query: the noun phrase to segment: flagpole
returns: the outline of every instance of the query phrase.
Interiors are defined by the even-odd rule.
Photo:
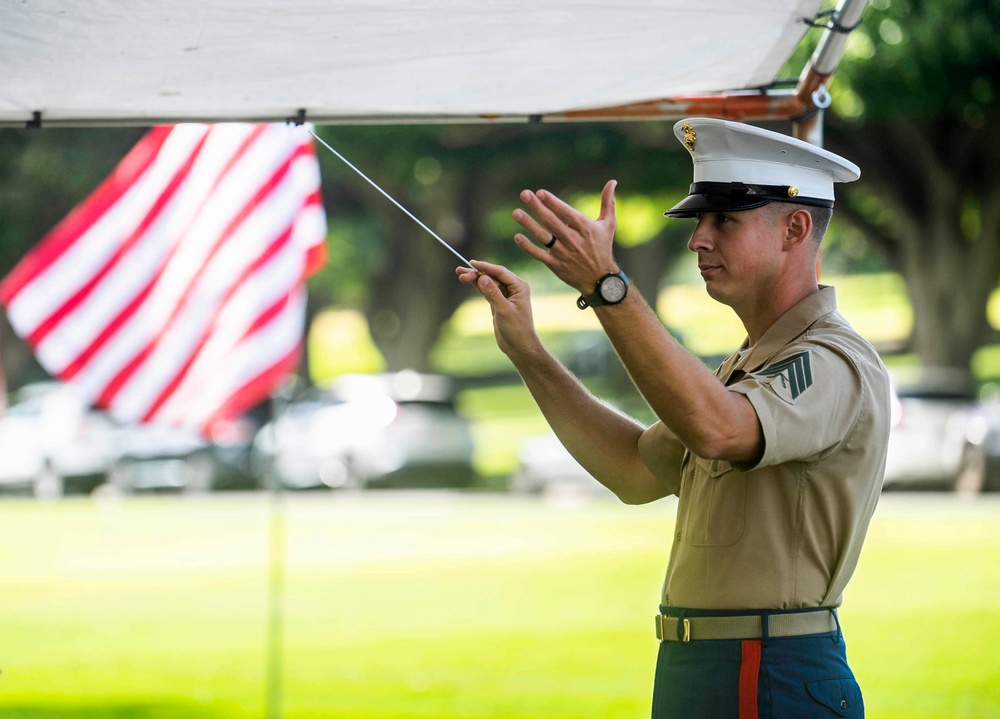
[[[279,719],[283,716],[284,682],[284,623],[287,537],[284,488],[274,467],[273,453],[265,464],[265,476],[269,491],[269,542],[266,639],[265,719]],[[276,432],[276,424],[284,405],[280,389],[271,396],[269,404],[271,413],[270,430]]]

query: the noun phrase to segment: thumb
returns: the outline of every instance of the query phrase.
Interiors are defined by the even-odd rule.
[[[487,299],[490,304],[495,306],[505,300],[507,295],[497,281],[485,274],[481,274],[476,283],[477,287],[483,296]]]
[[[617,180],[609,180],[605,185],[602,191],[601,198],[601,206],[599,218],[601,220],[610,218],[614,221],[616,214],[616,208],[615,191],[617,184]]]

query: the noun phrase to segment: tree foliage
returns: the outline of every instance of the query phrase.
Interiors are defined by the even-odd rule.
[[[986,303],[1000,276],[1000,102],[1000,6],[989,0],[876,0],[868,9],[862,26],[852,34],[844,62],[833,84],[834,112],[827,121],[827,146],[857,161],[863,168],[862,182],[846,187],[837,213],[848,216],[906,281],[915,317],[912,345],[924,364],[968,368],[975,349],[994,338],[986,316]]]

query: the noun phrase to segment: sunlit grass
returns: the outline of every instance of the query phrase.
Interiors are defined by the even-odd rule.
[[[633,717],[647,715],[655,650],[652,622],[673,524],[673,502],[635,508],[611,501],[554,504],[503,497],[386,493],[355,496],[320,493],[288,496],[283,707],[288,719],[407,717]],[[186,501],[182,498],[138,498],[105,507],[84,499],[49,508],[24,501],[0,503],[0,539],[5,570],[0,580],[0,716],[24,719],[233,718],[262,717],[265,697],[268,504],[264,495]],[[869,716],[891,719],[983,717],[1000,714],[1000,611],[995,607],[1000,588],[1000,503],[956,501],[951,495],[885,496],[842,613],[852,663],[864,689]]]

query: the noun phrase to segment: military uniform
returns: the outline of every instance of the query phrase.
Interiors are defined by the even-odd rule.
[[[826,286],[791,309],[751,348],[745,346],[726,360],[716,373],[722,382],[751,401],[761,422],[765,445],[763,456],[752,468],[686,454],[677,488],[679,499],[676,529],[661,602],[660,634],[680,642],[664,641],[660,663],[731,665],[745,675],[744,660],[756,665],[757,687],[744,687],[744,695],[770,693],[769,654],[784,652],[794,657],[792,667],[824,653],[832,655],[815,668],[821,676],[806,675],[795,688],[803,700],[828,701],[841,716],[859,716],[862,697],[843,655],[843,643],[835,612],[782,611],[839,607],[844,589],[856,566],[864,537],[881,489],[889,421],[888,376],[875,350],[854,332],[837,311],[834,289]],[[690,696],[693,687],[706,687],[700,695],[716,707],[740,701],[738,684],[727,698],[723,681],[713,681],[703,670],[683,684],[665,677],[658,684],[653,716],[689,716],[713,716],[691,711],[700,702]],[[725,632],[707,648],[699,645],[699,620],[705,617],[749,617],[757,622],[741,640]],[[781,623],[799,615],[808,633],[779,638]],[[766,610],[770,629],[768,646],[763,646],[762,616]],[[790,645],[809,637],[804,657]],[[732,655],[728,662],[718,660],[717,653]],[[713,632],[717,625],[708,623],[703,631]]]
[[[710,461],[687,454],[681,470],[676,531],[663,593],[663,605],[710,609],[792,609],[840,606],[843,590],[856,566],[864,537],[880,493],[889,422],[888,376],[876,351],[856,333],[836,310],[834,289],[826,286],[791,309],[774,324],[753,348],[744,347],[725,361],[716,374],[732,391],[744,394],[754,406],[763,430],[765,450],[761,459],[754,467],[738,467],[723,461]]]
[[[676,527],[657,620],[657,635],[661,641],[653,703],[653,718],[863,717],[863,698],[849,667],[836,609],[855,566],[881,490],[889,425],[889,378],[878,355],[837,312],[834,288],[822,287],[783,314],[752,347],[746,344],[724,362],[715,374],[730,390],[745,395],[755,409],[763,431],[764,449],[759,461],[746,466],[686,454],[673,490],[679,497]],[[832,207],[832,182],[856,179],[857,168],[841,158],[775,133],[724,121],[695,119],[679,122],[674,131],[695,158],[695,180],[689,196],[666,215],[680,216],[751,209],[775,200]],[[799,184],[810,188],[800,198]]]

